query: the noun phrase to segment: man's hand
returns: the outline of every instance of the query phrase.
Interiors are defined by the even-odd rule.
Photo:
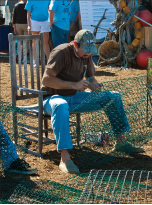
[[[53,25],[54,24],[58,21],[52,21],[54,22],[50,22],[50,26],[52,29]]]
[[[75,82],[75,86],[74,86],[76,90],[81,91],[83,91],[90,87],[90,82],[86,80],[82,80],[78,82]]]
[[[98,92],[98,90],[97,89],[101,87],[101,84],[99,83],[90,83],[90,88],[94,93],[95,91]]]
[[[17,30],[15,26],[14,29],[14,33],[17,34]]]

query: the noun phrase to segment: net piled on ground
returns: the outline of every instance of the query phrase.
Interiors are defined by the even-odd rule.
[[[133,145],[137,145],[141,147],[145,143],[151,139],[152,128],[149,125],[152,116],[152,112],[150,101],[147,101],[147,76],[141,76],[137,77],[117,80],[115,81],[110,81],[102,83],[102,85],[98,93],[92,93],[84,102],[77,106],[74,112],[78,112],[82,110],[80,109],[85,106],[88,112],[81,113],[81,117],[80,134],[81,135],[80,142],[81,147],[75,147],[78,156],[81,162],[82,168],[94,168],[94,166],[113,160],[121,156],[126,156],[126,154],[130,154],[130,150],[127,152],[122,150],[121,152],[113,151],[113,147],[115,143],[115,139],[111,125],[108,117],[105,113],[108,109],[115,110],[117,109],[117,97],[111,100],[109,96],[109,103],[104,107],[100,110],[97,110],[90,112],[90,109],[96,109],[96,103],[90,105],[92,107],[88,106],[88,102],[100,98],[100,91],[115,91],[120,93],[124,107],[130,126],[130,130],[125,133],[125,140]],[[106,132],[108,133],[108,142],[101,139],[102,133]],[[117,124],[117,114],[115,117],[115,124]],[[148,111],[146,110],[148,105]],[[121,128],[121,123],[119,125]]]
[[[68,204],[66,203],[74,204],[78,203],[82,204],[99,203],[126,203],[130,204],[139,203],[151,204],[152,202],[151,194],[152,194],[152,171],[126,170],[91,170],[90,173],[83,173],[75,176],[67,180],[64,184],[60,184],[56,182],[47,180],[33,180],[21,181],[9,190],[1,199],[3,201],[9,201],[9,203],[22,204],[59,204]]]
[[[82,191],[82,190],[77,189],[64,185],[52,181],[46,180],[37,180],[33,181],[29,180],[18,184],[17,186],[13,188],[3,196],[3,200],[7,200],[16,204],[59,204],[74,203],[72,204],[78,203],[78,201],[81,195]]]
[[[24,133],[20,126],[15,126],[13,123],[13,117],[17,117],[18,121],[18,123],[25,123],[26,121],[26,119],[24,115],[23,114],[23,110],[14,107],[9,103],[8,103],[0,101],[0,120],[2,126],[1,127],[0,125],[1,129],[3,125],[3,128],[5,129],[0,130],[0,140],[1,138],[0,145],[0,155],[3,159],[8,157],[4,156],[6,155],[10,155],[12,150],[10,150],[11,148],[13,149],[12,144],[13,142],[14,144],[17,139],[17,143],[21,146],[26,147],[26,141],[23,139],[16,138],[16,134],[21,135],[25,134]],[[24,156],[24,152],[20,151],[20,158],[23,158]],[[2,164],[1,162],[0,165],[0,172],[3,171]],[[9,156],[9,157],[10,158],[12,156]],[[2,160],[1,158],[0,160]]]
[[[133,203],[142,204],[151,204],[152,202],[151,193],[152,195],[152,172],[150,171],[127,170],[126,170],[92,170],[89,175],[83,191],[79,201],[80,204],[88,204],[93,203],[97,204],[106,203],[104,204],[114,203],[135,204]]]

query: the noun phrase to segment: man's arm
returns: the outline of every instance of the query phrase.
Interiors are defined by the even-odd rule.
[[[14,33],[17,34],[16,25],[16,7],[14,7],[13,16],[13,21]]]
[[[78,82],[74,82],[66,81],[60,79],[56,77],[57,74],[52,69],[46,68],[42,79],[42,83],[44,86],[56,89],[71,89],[83,91],[89,87],[90,86],[90,82],[86,81],[87,80],[82,80]]]
[[[54,15],[54,11],[52,10],[50,10],[49,13],[50,25],[51,29],[52,28]]]
[[[77,14],[74,22],[77,23],[79,21],[80,11],[77,11]]]

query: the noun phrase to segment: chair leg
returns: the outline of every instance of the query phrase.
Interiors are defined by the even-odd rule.
[[[77,113],[76,116],[77,125],[76,127],[77,139],[77,143],[79,147],[80,135],[80,119],[81,121],[80,117],[80,113]]]
[[[48,120],[46,119],[44,119],[44,129],[48,129]],[[45,137],[48,138],[48,131],[45,132]]]

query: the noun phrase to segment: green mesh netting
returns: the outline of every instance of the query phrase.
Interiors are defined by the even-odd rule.
[[[53,181],[45,180],[35,180],[33,181],[29,180],[19,184],[15,187],[10,190],[3,197],[3,199],[8,200],[14,203],[21,204],[59,204],[74,203],[72,204],[78,203],[80,197],[82,192],[82,190],[77,189],[64,185],[58,183]]]
[[[103,204],[112,203],[125,203],[123,204],[131,203],[129,204],[140,203],[151,204],[152,202],[151,194],[152,194],[152,171],[124,170],[91,170],[91,173],[85,173],[77,175],[67,180],[64,184],[60,184],[56,182],[48,180],[28,180],[17,184],[13,187],[3,196],[1,200],[7,200],[10,202],[18,204],[38,204],[36,203],[43,204],[69,204],[67,203],[74,204],[78,203],[83,204],[88,204],[93,203],[98,204],[105,203]]]
[[[0,199],[0,204],[14,204],[14,203],[9,201]]]
[[[139,204],[144,203],[148,204],[152,203],[152,199],[150,196],[152,193],[152,172],[150,171],[127,170],[92,170],[89,175],[86,182],[84,187],[83,192],[80,198],[79,203],[83,204],[84,203],[86,204],[93,203],[99,204],[103,203],[107,204],[108,203],[117,203],[132,204],[136,203]]]
[[[10,159],[11,157],[12,150],[10,149],[13,149],[12,143],[15,144],[17,143],[18,144],[23,147],[27,147],[26,146],[27,141],[26,141],[23,139],[18,138],[17,136],[22,135],[24,135],[24,131],[23,131],[21,126],[18,126],[19,123],[26,123],[26,119],[23,113],[23,110],[17,108],[12,106],[10,103],[0,101],[0,120],[1,124],[0,129],[0,157],[5,158]],[[20,151],[20,158],[23,158],[24,156],[24,152]],[[2,163],[0,163],[0,172],[4,171],[3,170]],[[17,119],[18,124],[12,123]],[[0,159],[1,161],[2,159],[0,158]],[[3,125],[3,129],[2,127]],[[10,156],[7,156],[8,155]]]
[[[110,108],[112,110],[117,108],[117,97],[111,100],[109,99],[109,103],[100,110],[90,112],[90,107],[87,107],[89,101],[96,100],[100,96],[100,92],[97,93],[93,93],[82,103],[76,108],[74,112],[78,112],[78,109],[81,110],[81,108],[85,106],[88,111],[89,112],[81,113],[80,136],[80,146],[76,146],[75,148],[77,155],[80,160],[82,168],[93,168],[98,165],[109,161],[114,160],[121,156],[125,156],[134,152],[134,150],[129,149],[118,151],[112,149],[115,143],[115,139],[112,128],[111,124],[108,117],[105,112]],[[145,143],[151,139],[152,130],[151,125],[152,110],[151,105],[151,93],[147,91],[147,76],[140,76],[138,77],[130,78],[113,81],[104,82],[101,87],[98,91],[115,91],[120,93],[124,107],[129,123],[130,127],[129,131],[125,133],[125,141],[133,145],[141,147]],[[108,133],[108,142],[101,140],[101,136],[105,136],[101,133],[106,133],[104,132]],[[91,103],[91,107],[96,109],[96,104]],[[115,124],[117,124],[117,115],[115,115]],[[73,133],[76,134],[76,130],[72,130]],[[121,128],[121,123],[119,125]]]

